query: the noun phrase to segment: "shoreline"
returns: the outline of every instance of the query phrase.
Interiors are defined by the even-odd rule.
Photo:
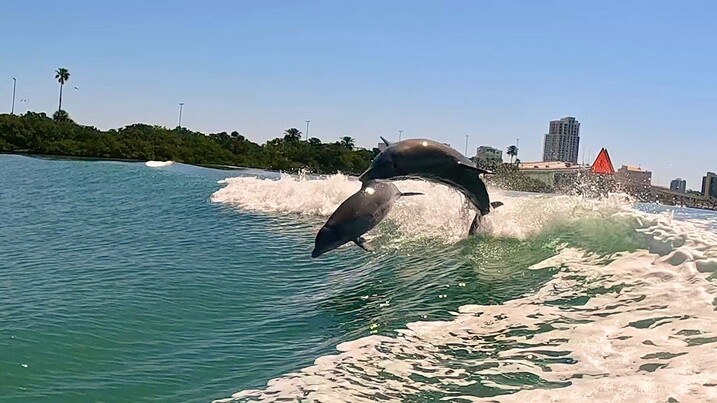
[[[10,152],[2,151],[0,155],[18,155],[33,158],[52,160],[96,161],[112,161],[119,162],[142,163],[149,161],[147,160],[124,158],[98,157],[62,155],[48,154],[43,154],[24,152]],[[257,169],[269,172],[281,173],[283,171],[264,168],[245,167],[221,164],[195,164],[178,161],[171,161],[177,163],[204,168],[228,171],[241,171],[251,169]],[[682,208],[686,208],[704,211],[717,211],[716,208],[696,206],[680,205],[651,202],[637,199],[636,202],[654,204],[667,207]],[[528,193],[550,195],[562,194],[557,192],[533,192],[527,191]],[[506,191],[518,191],[510,189],[504,188],[499,186],[498,189]]]
[[[86,161],[110,161],[119,162],[142,163],[150,161],[162,161],[160,160],[149,160],[125,158],[104,157],[84,156],[64,155],[23,152],[12,152],[2,151],[0,155],[17,155],[34,158],[49,160],[63,160]],[[177,161],[171,161],[181,164],[221,170],[244,170],[251,169],[253,168],[219,164],[194,164]]]

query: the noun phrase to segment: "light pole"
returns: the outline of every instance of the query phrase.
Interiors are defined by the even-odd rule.
[[[309,137],[309,128],[310,120],[306,120],[305,123],[306,121],[306,141],[308,141]]]
[[[181,130],[181,126],[182,114],[184,102],[180,102],[179,105],[179,117],[178,126]]]
[[[469,134],[466,134],[465,137],[466,137],[465,146],[465,152],[464,154],[467,158],[468,156],[468,150]]]
[[[398,140],[401,141],[403,131],[401,130],[399,130],[398,133],[399,133]]]
[[[12,102],[11,110],[11,114],[14,114],[15,99],[16,89],[16,78],[12,78],[13,82]]]

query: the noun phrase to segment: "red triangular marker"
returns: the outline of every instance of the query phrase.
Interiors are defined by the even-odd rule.
[[[615,172],[614,168],[608,153],[606,149],[602,148],[595,161],[591,167],[591,172],[599,174],[614,174]]]

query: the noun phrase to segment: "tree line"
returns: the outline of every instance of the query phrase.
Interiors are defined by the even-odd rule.
[[[317,138],[310,138],[306,141],[302,140],[302,133],[296,128],[287,129],[282,136],[260,145],[247,139],[236,131],[206,134],[179,127],[172,129],[154,125],[134,124],[122,128],[103,131],[91,126],[78,125],[67,116],[60,119],[52,119],[44,113],[27,112],[23,115],[0,114],[0,152],[139,160],[166,160],[201,165],[227,165],[295,172],[304,169],[317,174],[329,174],[339,172],[350,174],[359,174],[367,168],[374,156],[378,153],[378,149],[368,150],[356,148],[352,137],[342,137],[339,141],[326,143]]]

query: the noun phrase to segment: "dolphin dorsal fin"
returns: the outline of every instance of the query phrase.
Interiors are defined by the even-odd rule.
[[[391,143],[382,136],[380,136],[381,139],[387,147],[391,145]]]
[[[458,164],[468,169],[473,170],[479,173],[480,174],[493,174],[493,172],[485,170],[469,164],[464,163],[460,161],[459,160]]]

